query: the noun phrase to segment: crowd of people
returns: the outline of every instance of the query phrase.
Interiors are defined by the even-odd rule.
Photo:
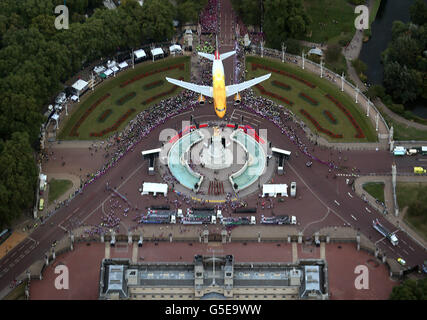
[[[208,3],[204,9],[201,13],[199,17],[200,22],[202,30],[201,29],[202,33],[218,33],[219,31],[218,13],[220,8],[220,1],[218,0],[209,0]]]

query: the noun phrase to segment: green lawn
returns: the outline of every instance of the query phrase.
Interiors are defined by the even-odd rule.
[[[376,199],[384,203],[384,183],[380,182],[371,182],[363,185],[363,189],[372,196]]]
[[[311,17],[312,22],[308,29],[312,32],[311,37],[305,36],[304,40],[315,42],[326,42],[334,38],[343,36],[347,34],[353,34],[355,30],[354,25],[354,21],[356,16],[354,13],[354,8],[349,4],[347,0],[304,0],[303,3],[307,13]]]
[[[49,196],[48,194],[49,203],[51,203],[55,200],[57,199],[71,188],[73,184],[70,180],[62,180],[52,179],[49,183]]]
[[[140,112],[161,100],[178,94],[181,90],[177,88],[174,92],[155,99],[148,104],[142,104],[142,102],[158,94],[171,90],[174,86],[165,80],[165,76],[179,79],[181,76],[188,82],[190,75],[190,57],[184,56],[173,58],[168,58],[155,62],[148,61],[137,65],[134,69],[130,69],[120,74],[115,78],[113,77],[105,81],[96,88],[93,93],[89,92],[85,95],[60,132],[58,138],[68,140],[87,140],[104,139],[121,130],[126,126],[128,122]],[[143,73],[182,63],[184,64],[184,71],[177,68],[145,77],[130,84],[122,88],[120,86],[123,82]],[[79,137],[70,135],[73,127],[82,116],[92,105],[106,94],[110,94],[110,96],[98,105],[81,124],[78,130]],[[90,136],[90,132],[101,132],[102,130],[112,126],[130,109],[136,109],[125,121],[118,126],[117,130],[106,134],[101,137],[96,137]],[[135,93],[135,96],[124,103],[118,103],[118,100],[131,93]],[[161,84],[149,89],[143,86],[161,80]],[[104,119],[100,119],[100,116],[105,113],[109,108],[112,112]]]
[[[422,200],[427,202],[427,197],[422,196],[427,194],[427,183],[402,183],[398,182],[396,187],[397,201],[398,201],[399,209],[402,210],[418,199],[420,199],[421,194]],[[414,229],[420,233],[427,240],[427,210],[422,215],[416,216],[413,215],[408,211],[403,220]]]
[[[342,134],[344,138],[330,138],[327,134],[319,133],[328,140],[334,142],[370,142],[377,141],[377,136],[372,125],[361,110],[355,105],[354,100],[334,85],[328,80],[323,79],[292,64],[284,63],[272,59],[247,56],[246,61],[247,79],[268,73],[268,71],[263,69],[252,70],[252,62],[258,63],[289,72],[314,84],[316,88],[311,88],[300,82],[285,76],[272,72],[271,78],[261,84],[265,89],[288,99],[294,102],[293,106],[286,105],[279,100],[265,96],[288,108],[308,125],[311,130],[317,131],[314,125],[304,116],[300,113],[300,109],[306,110],[322,127],[331,131],[337,134]],[[338,107],[325,97],[326,92],[330,94],[342,103],[352,115],[364,133],[366,138],[355,138],[356,131],[346,116]],[[315,106],[298,97],[301,91],[319,102],[319,105]],[[275,80],[291,85],[292,89],[288,91],[278,88],[271,83]],[[325,115],[323,110],[328,110],[337,120],[336,124],[331,123]],[[258,89],[254,88],[255,92],[261,94]]]
[[[387,115],[385,113],[381,112],[383,116],[390,128],[391,128],[392,125],[394,129],[394,140],[399,141],[403,141],[416,140],[423,141],[427,140],[427,131],[423,130],[421,130],[411,127],[409,127],[394,120]],[[379,110],[381,111],[380,107]]]

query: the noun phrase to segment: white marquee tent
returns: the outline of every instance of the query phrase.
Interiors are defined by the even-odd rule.
[[[276,197],[278,195],[284,196],[288,197],[287,188],[288,190],[288,185],[286,184],[264,184],[263,187],[263,197],[268,196],[272,197]]]
[[[164,50],[163,52],[162,48],[155,48],[151,50],[151,53],[153,57],[159,56],[160,55],[164,55]]]
[[[146,195],[150,193],[153,193],[155,197],[157,194],[158,193],[163,193],[163,194],[166,198],[167,194],[168,186],[167,184],[155,183],[150,183],[144,182],[143,185],[143,190],[141,194],[142,195]]]
[[[140,50],[136,50],[134,53],[134,55],[136,59],[140,59],[146,57],[146,54],[144,50],[142,49],[138,49]]]
[[[182,51],[182,49],[180,45],[175,44],[169,47],[169,50],[172,54],[172,52],[178,52]]]
[[[79,97],[80,95],[84,90],[88,88],[88,82],[85,81],[81,79],[79,79],[79,80],[75,82],[72,86],[72,87],[76,92]]]

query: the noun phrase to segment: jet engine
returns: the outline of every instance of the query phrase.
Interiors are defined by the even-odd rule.
[[[237,93],[234,98],[234,100],[236,104],[240,104],[241,100],[241,97],[239,93]]]
[[[197,101],[198,101],[199,104],[202,105],[204,104],[206,100],[204,96],[201,94],[200,95]]]

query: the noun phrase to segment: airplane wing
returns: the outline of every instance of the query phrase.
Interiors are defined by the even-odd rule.
[[[213,61],[215,60],[215,56],[212,54],[210,54],[202,52],[198,52],[198,55],[205,58],[210,60]]]
[[[226,96],[228,97],[251,87],[257,84],[270,78],[271,74],[271,73],[266,75],[250,80],[246,81],[242,83],[226,86]]]
[[[171,78],[166,77],[166,80],[171,83],[186,89],[190,90],[208,97],[213,97],[213,88],[209,86],[207,86],[199,85]]]

